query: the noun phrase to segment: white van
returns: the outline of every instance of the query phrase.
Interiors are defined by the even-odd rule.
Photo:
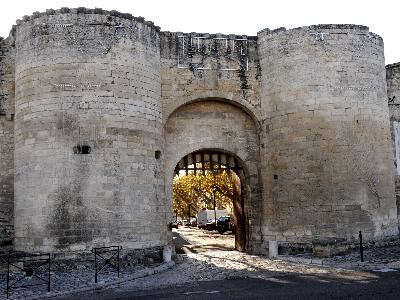
[[[210,222],[214,222],[215,219],[214,210],[202,210],[198,213],[197,218],[198,228],[205,228],[207,223]],[[225,210],[216,210],[216,217],[217,219],[222,216],[226,216],[229,215],[228,211],[224,209]]]

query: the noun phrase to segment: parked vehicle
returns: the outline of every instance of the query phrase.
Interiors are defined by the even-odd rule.
[[[235,226],[233,220],[230,216],[223,216],[219,218],[218,217],[216,229],[221,234],[222,234],[227,231],[230,231],[235,232]]]
[[[197,226],[197,219],[193,217],[191,218],[189,219],[191,220],[185,220],[185,221],[184,225],[188,227],[195,226]]]
[[[194,227],[198,226],[197,225],[197,219],[196,218],[192,218],[190,222],[190,225]]]
[[[216,229],[215,220],[213,219],[209,219],[205,226],[204,225],[204,229],[209,230],[207,231],[212,231]]]
[[[178,229],[178,222],[174,221],[175,222],[171,222],[171,228],[175,228]]]
[[[204,209],[200,211],[197,216],[197,221],[198,227],[202,229],[206,229],[208,223],[211,221],[215,222],[214,210],[210,210]],[[228,213],[225,209],[223,210],[216,210],[216,215],[217,219],[222,216],[224,216],[228,215]]]

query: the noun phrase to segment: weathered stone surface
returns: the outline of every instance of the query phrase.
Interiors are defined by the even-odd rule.
[[[161,163],[155,159],[154,152],[162,148],[162,134],[159,32],[153,27],[142,22],[108,14],[83,14],[72,11],[64,14],[44,15],[18,25],[16,32],[16,60],[15,171],[15,247],[20,250],[73,251],[87,251],[93,246],[114,244],[129,248],[145,248],[164,244],[167,228],[162,221],[166,218],[161,214],[163,185],[162,178],[155,174]],[[80,154],[84,146],[90,147],[90,154]]]
[[[0,40],[0,245],[6,245],[11,244],[13,235],[14,185],[14,141],[13,137],[14,129],[13,117],[14,111],[14,50],[12,46],[12,37],[5,40]]]
[[[235,155],[240,159],[245,169],[243,174],[239,174],[244,186],[245,214],[247,218],[248,236],[248,248],[256,249],[257,241],[261,239],[259,232],[255,230],[255,226],[261,222],[259,211],[259,206],[262,201],[260,192],[259,171],[259,144],[256,125],[252,117],[239,108],[227,103],[209,100],[205,102],[196,102],[184,105],[171,114],[165,126],[165,169],[168,211],[172,211],[172,183],[175,167],[181,157],[200,149],[219,149]]]
[[[368,31],[367,27],[346,25],[322,25],[273,32],[265,31],[259,33],[258,46],[262,76],[261,98],[266,118],[262,140],[266,146],[263,150],[264,215],[263,233],[267,241],[269,236],[280,241],[293,242],[332,239],[352,241],[358,239],[358,232],[362,231],[366,240],[397,234],[397,213],[394,198],[392,163],[383,48],[382,39]]]
[[[171,183],[175,164],[185,155],[201,149],[216,149],[234,154],[243,166],[241,177],[244,195],[248,251],[267,253],[269,240],[276,240],[281,244],[319,244],[326,240],[353,243],[361,230],[366,240],[375,240],[398,234],[396,201],[394,195],[393,159],[389,119],[382,39],[363,26],[349,25],[320,25],[294,29],[264,30],[254,37],[232,35],[160,32],[158,27],[140,17],[97,9],[62,9],[33,14],[18,22],[8,39],[0,43],[0,119],[0,172],[2,183],[1,202],[11,207],[2,214],[8,227],[13,221],[12,203],[14,198],[15,247],[20,250],[86,251],[95,245],[117,244],[134,249],[165,246],[172,238],[167,226],[171,217]],[[397,90],[394,78],[389,89]]]
[[[400,174],[398,170],[400,170],[396,157],[400,157],[400,152],[396,156],[396,151],[400,151],[398,146],[396,150],[396,131],[394,127],[395,122],[400,122],[400,64],[399,63],[395,64],[389,65],[386,68],[386,73],[387,87],[389,110],[390,114],[391,134],[393,145],[393,152],[395,175],[395,189],[399,231],[400,231]],[[397,138],[399,144],[400,142],[400,135]]]

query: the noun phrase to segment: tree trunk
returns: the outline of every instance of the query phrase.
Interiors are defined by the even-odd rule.
[[[230,171],[230,177],[233,187],[233,211],[235,224],[236,228],[235,235],[235,249],[242,252],[246,251],[246,238],[245,219],[244,210],[243,195],[241,195],[241,184],[240,179],[234,171]]]

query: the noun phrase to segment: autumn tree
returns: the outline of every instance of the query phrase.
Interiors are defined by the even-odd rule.
[[[231,180],[226,171],[215,172],[206,171],[205,174],[201,173],[184,175],[175,177],[173,183],[173,210],[181,217],[187,216],[190,204],[192,212],[198,212],[201,208],[214,209],[214,192],[215,194],[216,205],[217,209],[232,208],[233,188]]]

